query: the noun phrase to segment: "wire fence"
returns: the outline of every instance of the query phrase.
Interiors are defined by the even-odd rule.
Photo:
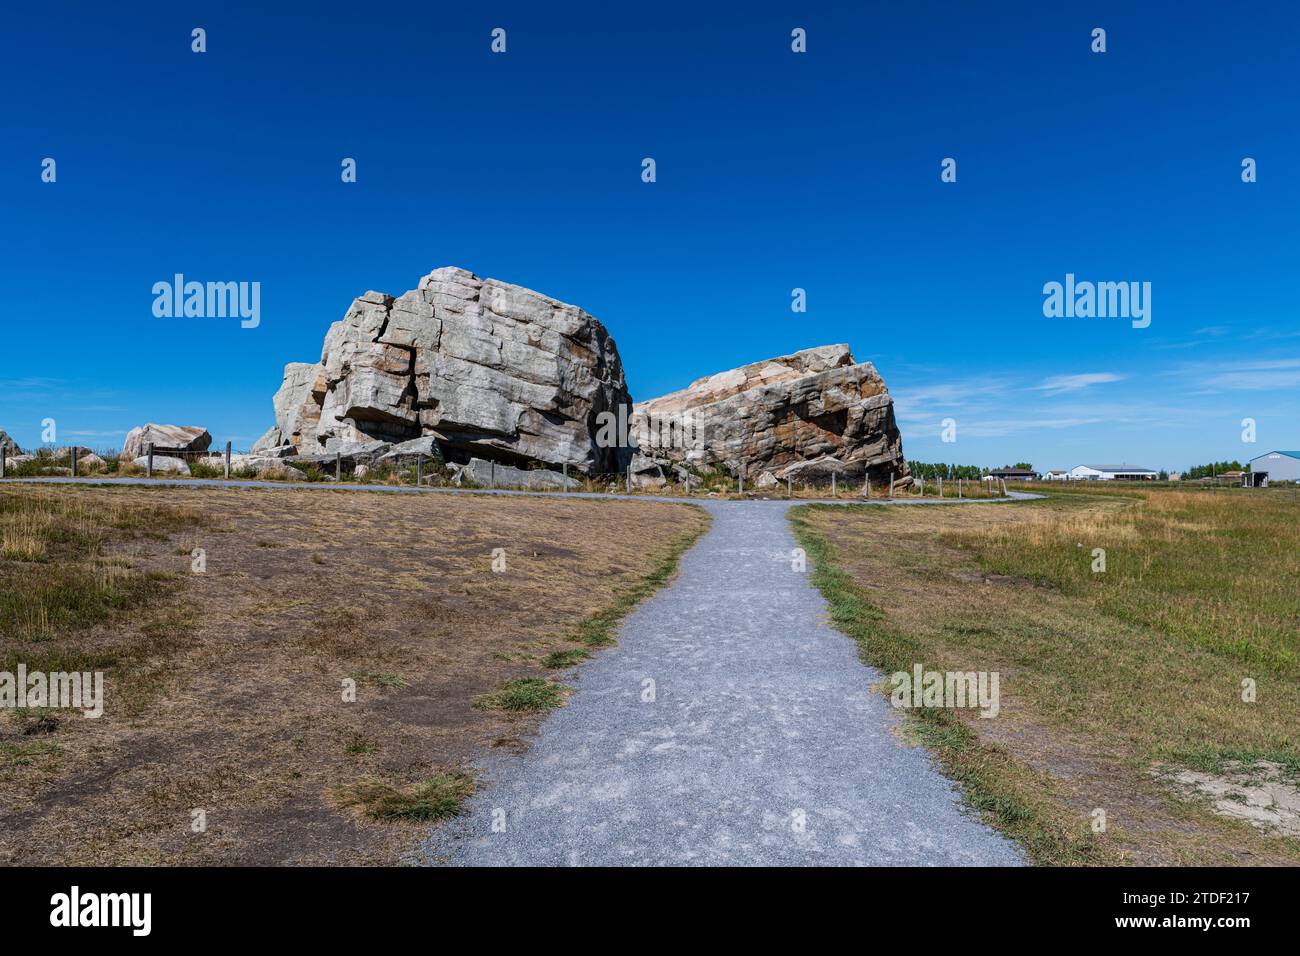
[[[780,476],[779,471],[755,473],[748,463],[709,469],[664,462],[603,471],[582,470],[564,465],[523,467],[479,459],[466,463],[448,462],[439,457],[417,453],[375,458],[342,452],[274,458],[238,451],[228,442],[222,447],[191,451],[146,444],[140,457],[128,457],[116,452],[93,453],[89,448],[42,448],[14,459],[12,446],[0,458],[0,477],[42,477],[46,476],[176,478],[378,484],[536,491],[635,494],[689,497],[712,497],[848,499],[987,498],[1006,496],[1006,484],[998,479],[926,479],[899,473],[853,476],[833,471],[814,474]]]
[[[979,478],[945,478],[906,474],[856,476],[835,472],[781,476],[779,471],[755,473],[748,463],[709,469],[668,462],[603,472],[536,464],[525,467],[478,459],[469,464],[448,462],[434,455],[411,454],[374,458],[344,452],[275,458],[235,450],[230,442],[216,449],[188,450],[145,445],[142,456],[129,458],[116,451],[94,451],[87,446],[43,447],[24,453],[7,441],[0,450],[0,478],[47,477],[189,478],[240,481],[327,483],[502,490],[651,495],[666,497],[723,497],[846,500],[1007,498],[1008,480],[988,474]],[[1135,486],[1195,489],[1224,492],[1259,487],[1236,477],[1215,476],[1208,480],[1132,482]],[[1013,480],[1009,487],[1049,491],[1061,482]],[[1272,482],[1270,486],[1300,500],[1300,483]],[[1104,485],[1130,484],[1107,481]]]

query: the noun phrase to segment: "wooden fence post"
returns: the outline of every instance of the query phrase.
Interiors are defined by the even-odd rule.
[[[832,497],[837,499],[837,477],[836,473],[832,470]]]
[[[224,465],[225,479],[229,481],[231,474],[232,441],[227,441],[225,448]]]
[[[74,445],[69,447],[70,469],[70,473],[71,477],[75,478],[77,474],[76,471],[76,453],[77,449]]]
[[[792,497],[792,476],[787,476],[787,497],[790,498]]]
[[[336,482],[341,482],[341,452],[336,452]]]
[[[891,472],[890,482],[889,489],[889,493],[888,497],[892,499],[894,496],[894,492],[895,476],[893,472]]]
[[[495,461],[492,461],[490,465],[490,488],[495,490]]]
[[[423,457],[421,453],[417,453],[417,487],[422,486],[423,466],[422,461]]]
[[[964,480],[959,478],[958,483],[958,489],[959,493],[958,495],[959,499],[965,496],[963,495],[964,487]]]
[[[7,453],[7,440],[0,443],[0,479],[5,478],[5,461]]]
[[[153,474],[154,442],[148,442],[146,449],[147,460],[146,469],[146,477],[152,478]]]
[[[568,481],[567,462],[562,462],[562,493],[567,493],[568,489],[567,487]]]

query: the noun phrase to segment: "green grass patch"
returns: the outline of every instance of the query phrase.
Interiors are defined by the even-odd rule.
[[[590,652],[584,649],[572,649],[552,652],[546,655],[542,662],[544,666],[550,669],[560,669],[573,666],[590,657]]]
[[[554,709],[562,704],[568,692],[568,688],[543,678],[523,678],[508,682],[496,691],[475,697],[474,706],[479,709],[508,711],[512,712],[539,711]]]
[[[350,675],[360,686],[390,688],[403,688],[408,686],[408,682],[398,674],[386,673],[358,673]]]
[[[426,781],[407,787],[399,788],[375,779],[368,779],[343,787],[334,788],[333,795],[335,802],[342,807],[354,809],[375,820],[402,820],[424,822],[433,822],[459,815],[463,810],[464,803],[474,791],[474,780],[471,775],[458,773],[437,773]]]

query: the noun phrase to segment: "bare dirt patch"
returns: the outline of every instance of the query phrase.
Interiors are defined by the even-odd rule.
[[[1289,780],[1282,765],[1262,760],[1248,765],[1232,761],[1221,775],[1201,771],[1157,769],[1157,776],[1189,795],[1208,798],[1215,813],[1234,819],[1243,820],[1265,832],[1300,838],[1300,787],[1293,778]]]
[[[74,623],[37,636],[11,628],[0,630],[0,655],[10,662],[100,661],[107,673],[105,715],[93,720],[59,711],[49,732],[30,733],[31,713],[0,712],[0,862],[50,864],[164,864],[391,863],[430,825],[393,794],[436,815],[488,747],[523,748],[545,711],[474,707],[475,701],[517,680],[564,680],[564,670],[544,667],[547,655],[580,647],[584,622],[626,601],[707,525],[707,514],[684,505],[549,498],[376,494],[324,491],[145,488],[0,488],[0,502],[46,495],[85,502],[88,523],[105,508],[136,518],[106,532],[96,559],[78,551],[65,562],[108,564],[160,585],[92,624]],[[192,573],[193,550],[203,549],[207,570]],[[356,684],[356,703],[343,702],[344,681]],[[504,570],[493,571],[493,550],[504,549]],[[206,833],[192,832],[197,810],[206,818]],[[149,526],[152,512],[180,516]]]

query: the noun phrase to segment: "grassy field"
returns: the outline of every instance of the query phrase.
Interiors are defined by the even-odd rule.
[[[542,716],[567,696],[563,672],[611,640],[622,615],[670,577],[681,553],[708,525],[707,513],[689,506],[551,498],[359,494],[340,491],[246,490],[0,485],[0,671],[104,671],[106,710],[98,720],[50,708],[0,710],[0,864],[381,863],[398,861],[433,821],[455,813],[473,788],[475,761],[492,748],[523,749]],[[205,832],[194,832],[195,811],[202,811]]]
[[[915,663],[940,671],[999,671],[1002,711],[994,720],[946,709],[911,709],[908,725],[989,819],[1022,842],[1039,863],[1300,863],[1300,843],[1258,803],[1293,797],[1300,770],[1300,502],[1285,490],[1109,488],[1088,484],[1052,489],[1047,501],[952,508],[874,509],[800,508],[792,518],[838,626],[860,642],[864,659],[887,672],[910,671]],[[1197,782],[1230,786],[1214,805]]]

